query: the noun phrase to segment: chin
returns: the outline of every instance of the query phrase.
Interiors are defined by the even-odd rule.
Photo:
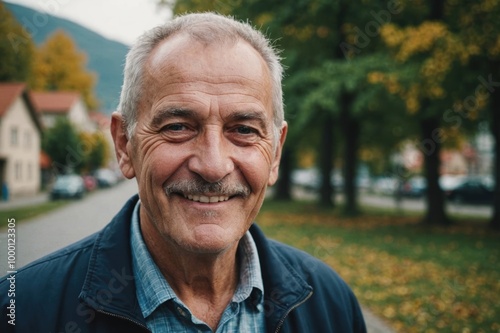
[[[191,251],[202,254],[215,254],[224,252],[237,245],[243,235],[229,234],[216,225],[204,225],[196,228],[188,245]]]

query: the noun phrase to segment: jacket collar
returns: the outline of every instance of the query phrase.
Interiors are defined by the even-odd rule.
[[[145,321],[141,313],[136,294],[136,290],[132,266],[132,258],[130,244],[130,226],[133,210],[138,200],[137,194],[128,201],[120,211],[104,229],[98,233],[91,256],[84,284],[79,298],[99,312],[108,313],[119,316],[146,327]]]
[[[134,322],[142,326],[146,327],[136,296],[136,288],[133,274],[132,257],[130,246],[130,223],[134,208],[138,200],[138,195],[134,195],[124,206],[121,210],[112,220],[97,236],[90,260],[84,284],[80,295],[80,299],[99,312],[115,315]],[[285,259],[281,257],[275,246],[268,240],[257,225],[253,224],[250,229],[258,250],[264,284],[264,303],[267,321],[267,329],[274,331],[292,308],[307,299],[313,289]]]
[[[304,302],[311,296],[313,289],[304,279],[304,275],[291,265],[287,259],[282,256],[282,251],[277,251],[277,246],[281,246],[268,239],[257,225],[253,224],[250,229],[258,250],[259,258],[261,265],[264,284],[264,294],[267,330],[269,332],[277,332],[279,328],[290,311]]]

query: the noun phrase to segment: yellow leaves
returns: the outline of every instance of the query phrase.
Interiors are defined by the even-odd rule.
[[[417,113],[420,108],[421,88],[419,84],[412,84],[409,88],[405,89],[398,81],[397,77],[392,74],[387,74],[379,72],[370,72],[367,76],[367,81],[372,84],[383,84],[389,93],[394,95],[398,95],[402,98],[405,103],[406,109],[411,114]],[[444,93],[444,91],[439,91],[440,87],[435,87],[435,94]]]
[[[443,88],[440,86],[431,86],[428,90],[428,94],[431,98],[435,99],[439,99],[444,97],[445,96],[445,92]]]
[[[302,26],[288,25],[284,27],[283,31],[285,35],[292,37],[302,42],[306,41],[316,36],[320,38],[326,38],[330,35],[331,31],[327,26],[316,26],[311,24],[305,25],[307,26]]]
[[[460,332],[468,322],[481,320],[480,314],[494,304],[494,295],[485,299],[486,294],[495,295],[498,291],[498,283],[495,288],[495,278],[485,278],[473,273],[463,281],[460,273],[452,269],[446,269],[436,264],[429,262],[406,260],[375,250],[346,244],[356,249],[344,250],[339,247],[335,250],[335,258],[327,258],[326,262],[336,268],[341,276],[354,286],[361,303],[369,305],[371,309],[390,322],[398,331],[407,332],[430,332],[430,329],[449,328],[454,322],[458,327],[451,332]],[[483,300],[480,304],[462,301],[465,296],[470,297],[476,297]],[[422,289],[423,285],[428,286],[429,290]],[[356,259],[348,258],[354,255]]]
[[[404,28],[400,28],[393,24],[387,24],[381,30],[381,35],[385,43],[394,50],[394,58],[403,64],[416,56],[425,56],[419,61],[414,63],[419,65],[418,74],[415,78],[414,83],[409,83],[404,86],[397,83],[397,79],[391,78],[387,75],[375,72],[368,75],[367,79],[369,83],[375,84],[380,83],[384,85],[389,93],[399,96],[404,101],[407,111],[411,114],[417,113],[421,106],[421,100],[436,100],[446,98],[447,96],[443,83],[456,62],[465,66],[472,56],[480,54],[481,50],[480,46],[474,42],[465,43],[459,36],[448,30],[447,26],[441,22],[427,21],[417,26]],[[500,55],[500,37],[497,49]],[[478,102],[477,109],[482,109]]]
[[[395,317],[397,313],[395,307],[393,306],[387,306],[383,311],[383,313],[384,317],[389,318],[389,319]]]
[[[496,39],[492,46],[489,50],[489,52],[490,56],[495,57],[500,56],[500,36],[499,34],[496,38]]]
[[[385,74],[381,72],[375,71],[367,74],[367,79],[368,83],[373,84],[382,83],[384,82]]]
[[[392,48],[396,47],[402,44],[405,38],[405,32],[401,29],[399,29],[396,25],[392,24],[387,24],[382,26],[380,30],[380,34],[383,40],[386,44],[388,46]]]
[[[111,151],[109,146],[108,141],[102,131],[97,131],[92,133],[86,132],[80,132],[79,135],[81,141],[84,148],[85,160],[85,167],[87,172],[92,171],[107,164],[109,159],[111,156]]]
[[[381,36],[384,41],[389,47],[398,49],[395,58],[402,63],[415,54],[430,51],[440,39],[445,37],[449,33],[445,25],[439,22],[425,22],[420,25],[415,27],[402,28],[402,29],[393,24],[387,24],[381,28]]]
[[[325,38],[329,36],[330,32],[331,32],[329,28],[325,26],[321,26],[317,28],[316,31],[317,36],[321,38]]]
[[[418,84],[412,84],[407,92],[403,93],[403,96],[405,103],[407,109],[410,114],[414,114],[417,113],[420,108],[420,96],[421,92],[420,85]]]
[[[85,69],[86,55],[78,50],[71,37],[62,31],[56,31],[45,43],[40,46],[35,55],[33,70],[33,74],[29,83],[32,90],[58,90],[77,91],[81,93],[88,107],[93,110],[97,105],[97,101],[94,95],[93,90],[96,78],[94,73],[89,72]]]
[[[303,27],[299,27],[292,25],[288,25],[286,26],[285,26],[283,31],[285,35],[293,37],[297,39],[302,42],[310,39],[316,33],[316,29],[311,25],[307,25]]]
[[[274,19],[274,17],[272,13],[266,12],[262,12],[264,13],[259,14],[256,19],[255,22],[257,26],[264,26],[266,25]]]
[[[414,232],[399,230],[391,233],[392,228],[414,228],[419,219],[405,218],[397,219],[380,216],[342,219],[329,214],[311,213],[305,213],[281,213],[265,211],[259,216],[260,225],[273,228],[274,232],[271,236],[306,250],[331,266],[350,284],[361,303],[383,318],[398,332],[413,333],[426,332],[498,332],[500,325],[498,296],[500,292],[500,270],[485,267],[498,267],[498,251],[494,251],[488,262],[464,262],[460,264],[445,264],[466,251],[492,247],[482,238],[467,244],[462,243],[459,235],[444,242],[438,237],[432,242],[413,242]],[[460,234],[474,237],[479,231],[476,224],[438,231],[447,234]],[[388,225],[385,232],[376,231]],[[372,241],[366,242],[366,233]],[[436,236],[430,233],[429,238]]]
[[[489,12],[493,10],[499,5],[498,0],[484,0],[482,1],[478,1],[477,5],[479,6],[481,12]]]

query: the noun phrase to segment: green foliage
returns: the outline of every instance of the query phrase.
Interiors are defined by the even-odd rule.
[[[289,129],[286,147],[316,150],[318,156],[324,156],[328,149],[318,150],[328,144],[336,152],[348,153],[359,148],[351,142],[360,142],[359,157],[379,170],[390,169],[388,156],[397,151],[404,142],[414,141],[417,145],[431,141],[432,150],[425,152],[429,189],[429,215],[438,216],[444,208],[437,183],[440,147],[456,147],[467,136],[477,131],[477,123],[494,118],[491,113],[492,90],[498,90],[497,83],[500,76],[500,2],[496,0],[466,1],[394,1],[360,0],[352,1],[302,0],[298,1],[226,0],[207,1],[191,0],[164,1],[174,5],[175,12],[216,10],[243,20],[250,20],[272,39],[277,39],[288,71],[283,83]],[[355,170],[356,154],[346,154],[342,160],[351,170]],[[332,136],[322,135],[325,131],[340,132],[333,145],[329,142]],[[485,81],[495,82],[486,88],[480,84]],[[359,132],[360,137],[348,135]]]
[[[44,133],[42,144],[42,148],[51,158],[53,167],[55,172],[64,174],[74,172],[79,172],[84,166],[86,156],[83,142],[74,126],[69,121],[66,117],[58,118],[53,128],[47,129]]]
[[[31,73],[32,61],[34,50],[34,45],[30,36],[16,20],[5,6],[3,2],[0,2],[0,81],[23,81],[27,80]]]
[[[85,132],[78,132],[76,128],[65,117],[57,118],[55,126],[45,131],[42,143],[42,149],[50,156],[55,172],[62,173],[70,173],[75,172],[80,173],[83,171],[90,173],[101,167],[105,166],[108,162],[110,154],[108,143],[102,132],[87,133]]]
[[[80,138],[86,147],[84,156],[85,166],[86,171],[91,173],[99,168],[103,167],[107,164],[110,155],[109,148],[107,141],[102,132],[95,132],[91,134],[87,133],[81,133]]]

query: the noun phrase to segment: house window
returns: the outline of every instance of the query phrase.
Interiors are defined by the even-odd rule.
[[[21,181],[22,179],[22,163],[20,162],[16,162],[15,165],[15,177],[16,181]]]
[[[28,171],[27,169],[28,173],[27,176],[30,181],[33,179],[33,167],[32,163],[29,163],[28,166]]]
[[[10,136],[11,146],[16,147],[18,144],[19,139],[18,136],[19,136],[18,129],[17,127],[12,127],[14,128],[11,128]]]
[[[23,144],[25,144],[25,148],[29,149],[30,147],[31,149],[32,143],[32,136],[30,131],[26,131],[25,133],[25,137],[24,139],[25,143]]]

